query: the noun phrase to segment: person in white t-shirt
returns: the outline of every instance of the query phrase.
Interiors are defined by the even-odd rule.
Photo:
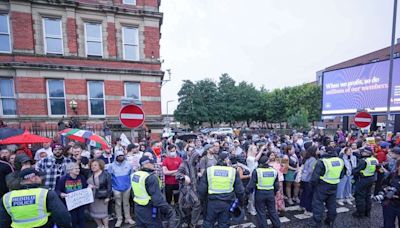
[[[248,149],[247,159],[246,160],[247,166],[249,169],[250,173],[252,173],[254,169],[256,169],[258,166],[258,161],[260,158],[265,147],[266,146],[261,147],[260,151],[259,152],[257,146],[253,145],[250,145]],[[254,216],[255,215],[257,214],[254,204],[254,193],[249,195],[249,200],[247,208],[250,214]]]
[[[129,144],[127,147],[127,151],[126,158],[129,164],[131,164],[134,172],[138,171],[140,167],[140,163],[139,162],[142,156],[143,156],[143,152],[139,151],[139,145],[135,144]]]
[[[47,153],[47,157],[49,157],[53,155],[52,148],[50,147],[51,143],[52,142],[47,142],[49,143],[43,143],[43,148],[39,149],[40,150],[36,151],[34,158],[35,161],[39,161],[41,158],[40,154],[43,152],[46,152]]]

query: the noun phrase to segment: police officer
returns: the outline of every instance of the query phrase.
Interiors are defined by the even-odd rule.
[[[267,207],[269,217],[271,221],[274,228],[280,227],[280,222],[278,214],[276,210],[275,203],[275,195],[279,188],[279,184],[277,176],[277,171],[273,168],[268,165],[268,155],[264,155],[258,160],[259,165],[257,169],[253,170],[250,181],[246,188],[246,193],[252,193],[255,189],[255,206],[257,213],[257,217],[258,223],[257,227],[266,228],[267,226],[267,220],[265,211],[265,207]]]
[[[368,149],[370,148],[366,148],[361,150],[361,159],[358,159],[356,167],[352,171],[355,178],[355,194],[354,194],[356,206],[356,211],[351,215],[358,218],[361,218],[365,216],[368,217],[370,216],[371,206],[371,189],[376,177],[375,178],[375,173],[377,170],[378,160],[372,156],[372,151]]]
[[[2,198],[0,205],[0,227],[12,227],[16,228],[39,227],[52,228],[55,224],[61,228],[67,227],[67,228],[71,227],[71,218],[66,207],[58,196],[56,192],[45,189],[40,187],[42,181],[41,174],[33,168],[26,168],[20,172],[21,183],[21,188],[18,190],[14,190],[5,194]]]
[[[385,190],[378,195],[373,198],[381,201],[383,200],[382,204],[383,210],[384,228],[395,228],[396,217],[399,218],[400,216],[400,159],[396,161],[396,170],[389,175],[384,181],[383,185]]]
[[[133,193],[133,197],[136,222],[136,227],[162,227],[161,213],[165,216],[169,223],[167,227],[175,227],[175,212],[172,208],[166,201],[163,196],[160,188],[161,184],[159,179],[154,173],[155,167],[154,165],[155,161],[147,156],[143,156],[139,161],[142,169],[132,174],[131,178],[131,182]]]
[[[324,211],[324,202],[328,210],[327,217],[324,222],[332,228],[337,214],[336,209],[336,197],[337,185],[345,174],[346,170],[344,166],[344,161],[338,157],[336,152],[331,148],[330,148],[325,152],[322,151],[321,158],[316,162],[314,171],[311,178],[310,182],[314,187],[314,191],[312,204],[313,210],[313,222],[308,226],[315,227],[320,227],[322,224],[323,215]]]
[[[218,161],[216,166],[208,167],[200,180],[198,191],[202,201],[208,200],[207,205],[206,215],[203,223],[203,227],[206,228],[214,227],[215,222],[218,221],[218,228],[224,228],[229,227],[229,222],[230,214],[229,210],[235,200],[238,199],[240,205],[243,202],[244,190],[242,183],[238,174],[234,168],[230,167],[229,154],[228,152],[221,152],[218,157]]]

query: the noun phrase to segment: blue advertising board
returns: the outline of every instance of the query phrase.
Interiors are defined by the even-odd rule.
[[[382,113],[386,111],[387,105],[389,70],[389,60],[378,62],[331,71],[324,72],[323,77],[323,91],[322,114],[325,115],[355,114],[357,110],[364,109],[369,112]],[[391,104],[390,111],[400,112],[400,58],[396,58],[394,61],[393,78]]]

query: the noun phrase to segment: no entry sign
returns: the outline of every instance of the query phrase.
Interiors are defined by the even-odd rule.
[[[144,123],[145,116],[144,112],[142,108],[136,105],[130,104],[132,105],[127,105],[123,107],[120,111],[119,118],[121,122],[125,127],[130,128],[136,128],[140,126]]]
[[[372,120],[372,116],[367,112],[358,112],[355,116],[354,122],[357,127],[362,128],[368,127],[371,124]]]

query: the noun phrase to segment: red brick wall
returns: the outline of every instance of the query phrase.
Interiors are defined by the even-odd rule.
[[[124,86],[122,81],[114,81],[106,80],[104,81],[105,85],[105,93],[106,95],[117,96],[124,96]]]
[[[160,83],[152,82],[142,82],[140,83],[141,87],[141,96],[151,96],[160,97],[161,95],[161,90]]]
[[[68,18],[67,21],[67,36],[69,52],[72,54],[77,54],[78,49],[77,48],[77,41],[76,22],[75,18]]]
[[[13,11],[12,13],[11,11],[11,18],[13,41],[13,48],[15,49],[28,50],[33,50],[34,48],[33,30],[32,25],[33,25],[32,16],[30,13],[18,12]]]
[[[46,94],[46,82],[44,78],[23,77],[22,77],[18,77],[17,76],[15,85],[16,87],[16,92],[19,93],[31,93]]]
[[[146,26],[144,30],[145,40],[145,46],[144,51],[145,57],[150,58],[153,56],[155,57],[153,58],[157,58],[159,57],[160,45],[160,33],[159,28]]]
[[[87,87],[86,80],[82,79],[65,79],[65,89],[66,94],[83,95],[87,95]]]
[[[107,40],[108,51],[109,57],[116,57],[117,53],[116,42],[116,34],[115,23],[109,22],[108,21],[107,27],[107,31],[108,35]]]
[[[18,99],[17,103],[18,107],[18,114],[21,115],[46,115],[48,114],[47,105],[47,100],[45,99]]]
[[[115,116],[119,115],[119,112],[121,108],[121,105],[120,100],[106,100],[106,115],[109,116]]]
[[[151,133],[150,136],[151,140],[157,140],[157,141],[161,139],[161,134],[159,133]]]
[[[143,109],[146,115],[161,115],[161,102],[159,101],[143,101]]]
[[[137,0],[136,2],[138,6],[142,6],[142,5],[154,7],[158,7],[158,3],[157,0]]]

